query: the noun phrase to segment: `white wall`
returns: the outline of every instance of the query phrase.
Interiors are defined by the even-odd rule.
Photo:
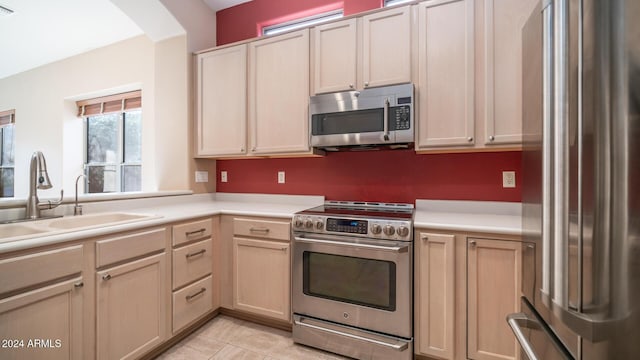
[[[188,106],[189,56],[186,49],[186,36],[183,35],[153,44],[145,35],[137,37],[6,78],[0,80],[0,109],[16,109],[15,141],[16,147],[15,192],[16,198],[26,198],[28,191],[28,172],[30,155],[37,150],[42,150],[46,156],[49,173],[54,189],[40,192],[40,197],[56,197],[62,187],[68,197],[73,194],[75,177],[82,173],[83,150],[82,119],[76,118],[75,101],[81,99],[136,89],[142,89],[143,99],[143,191],[189,189],[189,111]]]

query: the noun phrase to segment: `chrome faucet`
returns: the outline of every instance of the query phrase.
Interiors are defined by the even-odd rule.
[[[82,205],[78,205],[78,183],[80,179],[84,177],[86,180],[86,175],[82,174],[76,178],[75,187],[75,198],[74,215],[81,215],[83,214],[83,210]]]
[[[62,203],[63,195],[63,190],[61,190],[60,200],[56,201],[49,200],[45,202],[40,202],[37,195],[37,189],[50,189],[52,186],[47,172],[46,161],[42,152],[41,151],[37,151],[32,154],[30,162],[30,174],[29,195],[26,204],[26,212],[25,219],[37,219],[41,217],[39,210],[52,209],[58,206]]]

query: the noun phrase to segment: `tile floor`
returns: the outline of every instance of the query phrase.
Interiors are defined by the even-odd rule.
[[[221,315],[216,317],[192,334],[159,356],[156,360],[278,360],[293,360],[320,359],[337,360],[348,359],[338,355],[293,343],[290,332],[280,330]]]

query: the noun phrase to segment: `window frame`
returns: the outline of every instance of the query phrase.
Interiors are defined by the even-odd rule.
[[[344,9],[341,8],[305,17],[299,18],[284,22],[269,25],[261,27],[261,36],[277,35],[286,32],[317,25],[344,17]]]
[[[13,110],[0,111],[0,118],[2,118],[2,121],[0,121],[0,169],[13,169],[13,187],[10,196],[4,196],[0,192],[0,199],[6,199],[15,197],[15,110],[11,109]],[[5,165],[3,161],[4,157],[4,133],[6,128],[12,127],[12,142],[14,157],[12,165]]]

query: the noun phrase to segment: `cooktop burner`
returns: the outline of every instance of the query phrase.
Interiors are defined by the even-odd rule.
[[[385,218],[412,219],[414,211],[413,204],[393,203],[367,202],[339,201],[326,201],[324,205],[305,210],[300,213],[305,214],[328,215],[344,215],[350,217]]]

